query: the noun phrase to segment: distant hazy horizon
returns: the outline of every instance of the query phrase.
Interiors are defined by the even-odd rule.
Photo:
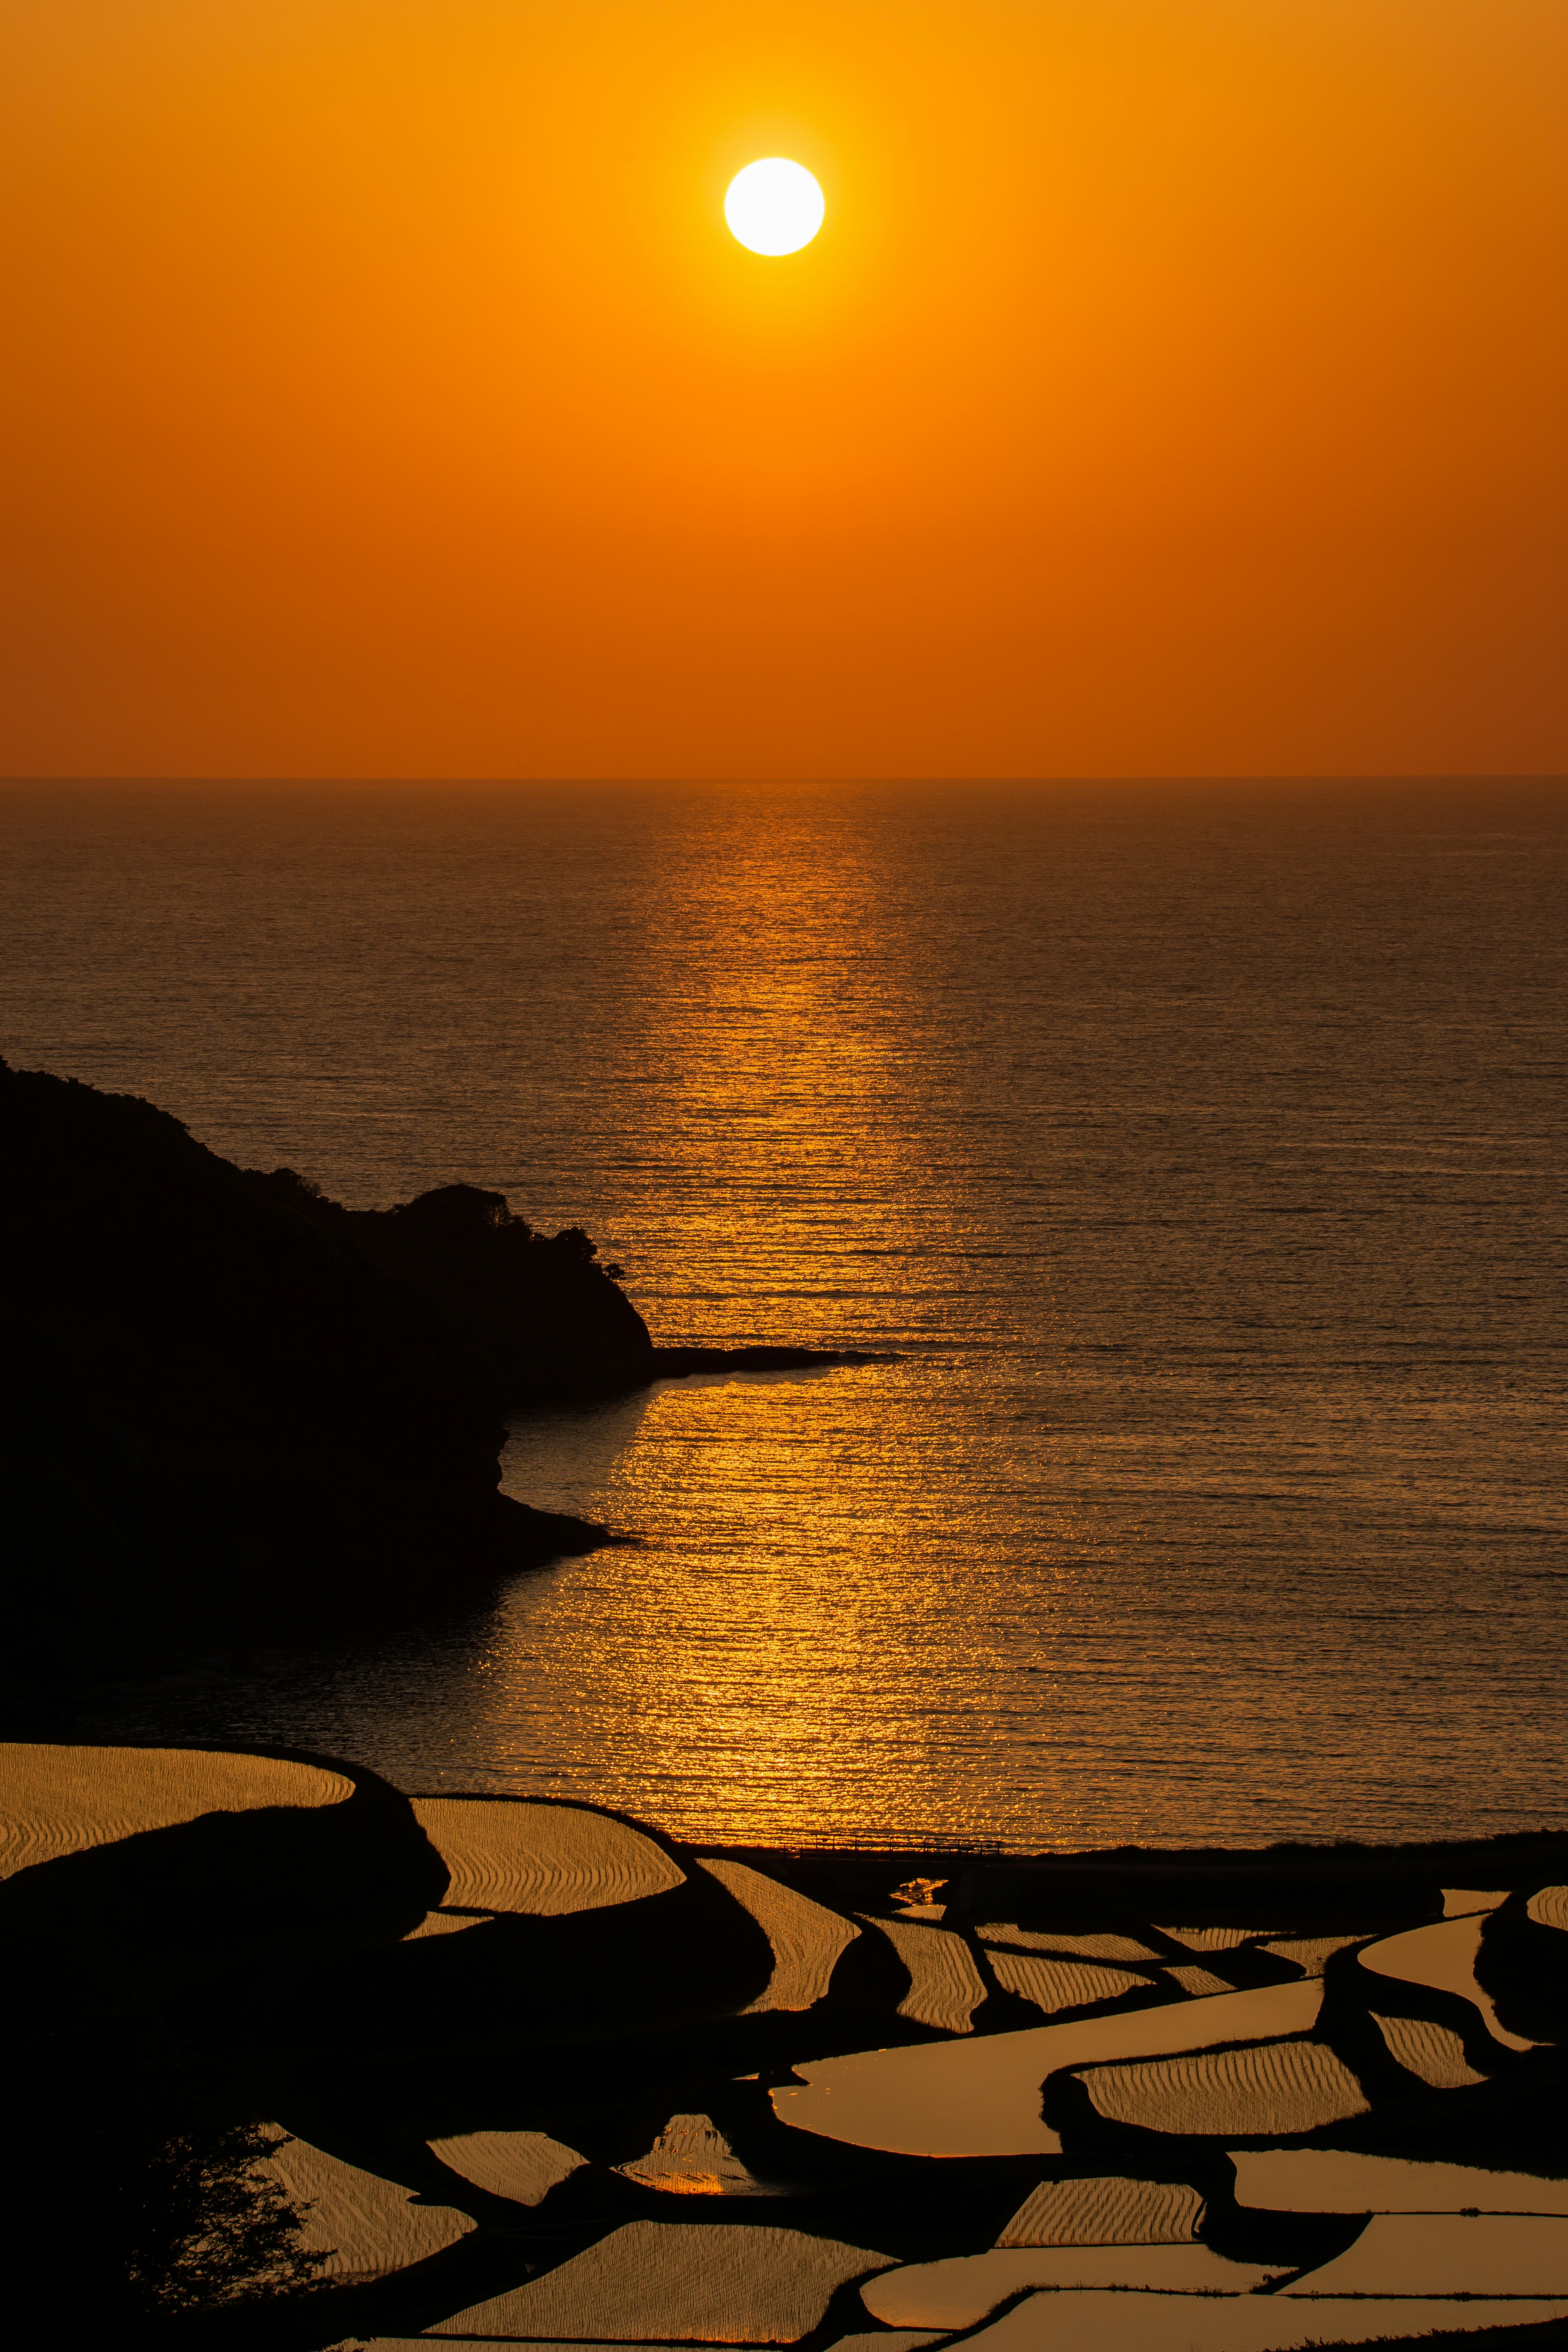
[[[1381,789],[1568,789],[1568,770],[1433,769],[1367,772],[1348,768],[1304,772],[1257,769],[1208,772],[792,772],[678,770],[636,773],[561,772],[429,773],[335,772],[138,772],[58,774],[0,772],[0,794],[52,796],[93,792],[242,793],[251,790],[434,794],[468,791],[482,794],[580,789],[767,789],[1000,788],[1052,792],[1090,789],[1243,791]]]

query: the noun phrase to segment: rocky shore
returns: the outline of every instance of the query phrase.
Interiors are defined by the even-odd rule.
[[[1,1702],[20,1727],[65,1684],[140,1673],[179,1657],[331,1643],[474,1602],[509,1574],[616,1539],[602,1526],[528,1507],[499,1492],[507,1413],[583,1402],[692,1372],[794,1370],[869,1360],[817,1349],[659,1347],[585,1232],[537,1233],[498,1192],[451,1184],[385,1211],[350,1211],[292,1170],[246,1171],[201,1146],[177,1119],[143,1100],[0,1063],[0,1211],[5,1246],[6,1335],[0,1363],[0,1467],[9,1499],[4,1601],[11,1664]]]

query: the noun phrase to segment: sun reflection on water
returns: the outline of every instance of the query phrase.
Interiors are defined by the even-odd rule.
[[[359,1206],[458,1180],[500,1188],[540,1227],[586,1226],[662,1340],[838,1344],[898,1351],[901,1361],[802,1378],[679,1383],[593,1412],[518,1424],[504,1464],[510,1492],[611,1522],[639,1541],[520,1580],[492,1612],[147,1716],[145,1734],[258,1738],[361,1759],[408,1788],[558,1790],[713,1839],[1011,1846],[1474,1833],[1556,1821],[1568,1720],[1563,1550],[1563,804],[1520,788],[712,786],[539,791],[110,803],[68,839],[48,826],[0,873],[16,908],[10,1054],[161,1101],[242,1166],[296,1165]]]

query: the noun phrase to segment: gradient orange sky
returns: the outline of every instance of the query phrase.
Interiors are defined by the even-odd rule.
[[[16,774],[1026,774],[1559,772],[1568,767],[1565,0],[4,0],[0,7],[0,203],[7,253],[1,768]],[[729,237],[720,206],[732,172],[768,152],[805,163],[826,191],[827,225],[802,255],[763,261]]]

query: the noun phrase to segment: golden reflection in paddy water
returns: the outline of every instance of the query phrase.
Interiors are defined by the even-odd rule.
[[[1568,1714],[1563,1417],[1568,1297],[1564,801],[1527,787],[670,787],[80,797],[14,821],[0,889],[12,942],[0,1051],[152,1097],[244,1165],[295,1165],[352,1203],[384,1203],[454,1178],[500,1187],[539,1226],[586,1225],[663,1339],[858,1344],[901,1360],[802,1378],[676,1382],[611,1406],[515,1424],[503,1465],[510,1492],[605,1520],[638,1539],[520,1580],[478,1619],[258,1682],[156,1698],[143,1727],[271,1738],[362,1759],[408,1788],[513,1789],[592,1799],[716,1841],[1047,1844],[1466,1833],[1557,1821]]]

